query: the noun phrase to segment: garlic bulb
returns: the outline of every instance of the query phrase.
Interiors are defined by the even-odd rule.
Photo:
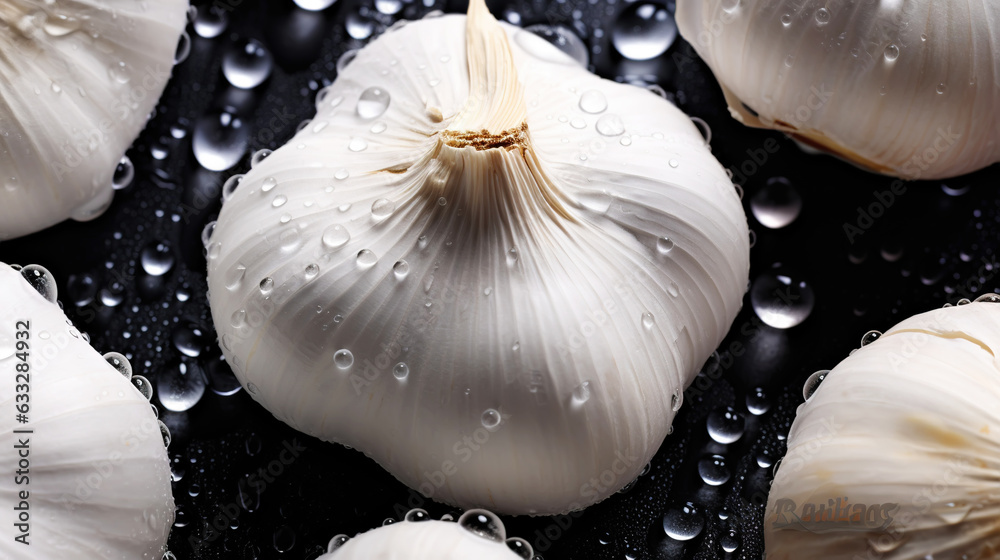
[[[36,232],[71,217],[82,222],[99,216],[111,203],[116,168],[126,151],[144,127],[170,77],[179,38],[186,24],[188,0],[161,0],[142,2],[131,0],[90,0],[86,2],[53,2],[49,0],[0,0],[0,80],[4,84],[0,96],[0,240]]]
[[[342,535],[335,536],[331,541],[326,555],[321,556],[316,560],[368,560],[373,558],[419,560],[503,560],[532,559],[533,551],[529,543],[519,538],[507,538],[504,526],[496,516],[486,510],[469,510],[462,515],[457,522],[431,520],[425,511],[417,509],[408,513],[406,520],[380,527],[352,538]]]
[[[222,347],[238,378],[261,405],[298,430],[360,449],[409,486],[440,501],[508,513],[547,514],[579,509],[607,497],[635,478],[667,434],[685,388],[724,335],[740,307],[748,275],[748,228],[733,185],[688,117],[647,90],[599,79],[542,39],[492,19],[482,0],[472,1],[469,14],[431,18],[394,28],[361,50],[332,86],[319,94],[317,116],[284,146],[226,185],[224,205],[208,244],[210,303]]]
[[[65,558],[96,560],[161,560],[174,515],[169,466],[164,440],[169,439],[169,432],[157,419],[149,403],[150,383],[140,376],[131,377],[131,366],[121,354],[98,355],[55,303],[55,283],[46,269],[33,265],[17,270],[0,262],[0,367],[4,380],[0,385],[0,501],[5,511],[5,538],[0,539],[0,558],[38,560]]]
[[[936,2],[929,0],[862,2],[828,2],[824,0],[784,0],[757,2],[734,0],[678,0],[677,21],[681,33],[707,63],[722,86],[733,117],[747,125],[780,130],[813,147],[820,148],[866,169],[908,179],[930,179],[958,176],[1000,161],[1000,68],[993,53],[1000,52],[1000,6],[994,1]]]
[[[994,558],[1000,547],[1000,484],[1000,304],[983,302],[936,310],[909,318],[848,357],[827,374],[821,385],[806,383],[807,402],[800,406],[788,438],[788,451],[777,472],[770,493],[764,523],[768,559],[803,558],[959,559]],[[1000,296],[985,296],[998,303]]]

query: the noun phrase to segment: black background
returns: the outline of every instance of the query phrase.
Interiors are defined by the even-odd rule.
[[[299,122],[313,116],[316,91],[336,78],[335,63],[344,51],[364,44],[345,33],[344,18],[361,16],[382,29],[398,18],[415,19],[433,9],[465,11],[463,2],[410,3],[393,18],[377,12],[371,3],[340,1],[320,14],[300,10],[289,0],[226,0],[231,20],[227,31],[213,40],[192,35],[192,55],[178,66],[153,119],[129,153],[136,166],[136,178],[101,219],[88,223],[68,222],[35,235],[0,244],[0,261],[43,265],[54,273],[67,314],[99,350],[125,352],[138,373],[154,381],[183,364],[212,382],[201,401],[186,413],[160,412],[175,437],[170,449],[178,516],[169,547],[179,559],[315,559],[334,534],[366,531],[418,504],[438,517],[454,509],[422,500],[358,452],[298,434],[274,419],[245,394],[219,395],[233,379],[218,350],[208,311],[201,229],[218,214],[220,186],[230,174],[247,170],[253,150],[277,147],[293,135]],[[813,371],[834,367],[869,329],[884,330],[905,317],[997,287],[992,268],[1000,229],[1000,192],[996,167],[948,181],[907,183],[889,204],[875,193],[888,191],[894,180],[863,172],[830,157],[806,155],[781,134],[744,128],[730,118],[713,76],[681,38],[658,59],[640,63],[623,59],[610,43],[611,30],[624,2],[574,0],[563,3],[489,3],[498,18],[520,13],[520,24],[562,23],[576,29],[590,46],[592,69],[606,78],[660,84],[684,111],[710,123],[713,153],[743,183],[745,206],[757,241],[751,252],[753,279],[777,265],[794,279],[808,282],[816,296],[816,307],[801,325],[782,331],[759,324],[748,298],[722,349],[736,342],[749,349],[737,357],[724,352],[708,362],[675,423],[675,430],[635,486],[576,516],[557,518],[504,518],[508,535],[524,537],[547,560],[575,558],[761,558],[763,509],[772,469],[760,467],[779,458],[805,380]],[[191,152],[191,126],[203,113],[231,105],[251,128],[250,151],[233,170],[219,174],[201,169]],[[220,70],[221,55],[241,38],[257,38],[274,54],[276,66],[268,81],[249,93],[229,87]],[[771,231],[750,214],[749,199],[774,177],[787,177],[803,198],[802,214],[788,227]],[[704,423],[711,410],[730,405],[747,416],[745,436],[729,446],[711,442]],[[662,521],[665,512],[691,502],[706,522],[701,535],[682,544],[665,536]],[[246,484],[246,477],[277,459],[285,443],[296,439],[307,449],[259,494]],[[138,262],[142,249],[163,243],[177,261],[163,277],[147,276]],[[697,462],[711,452],[723,455],[733,476],[722,487],[707,486],[698,475]],[[761,386],[771,407],[762,417],[747,413],[746,393]],[[858,225],[859,207],[880,215],[850,240],[843,225]],[[731,533],[741,541],[734,553],[724,554],[719,539]],[[222,514],[228,527],[214,536],[203,527]],[[104,306],[99,291],[123,297],[118,306]],[[275,111],[295,114],[274,129]],[[762,149],[770,138],[776,148],[761,162]],[[171,126],[188,132],[182,139],[171,134]]]

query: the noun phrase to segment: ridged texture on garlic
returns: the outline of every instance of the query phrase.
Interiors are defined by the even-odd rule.
[[[14,270],[0,262],[0,368],[5,382],[0,383],[0,473],[0,501],[6,513],[4,536],[0,541],[0,558],[30,560],[69,558],[91,560],[161,560],[174,515],[168,458],[157,420],[147,400],[82,338],[57,305],[44,299]],[[16,353],[18,321],[30,320],[30,411],[28,424],[15,423],[15,382],[15,364],[22,363]],[[20,532],[13,525],[21,491],[29,491],[30,546],[13,541]],[[19,458],[15,445],[23,438],[30,438],[29,484],[14,484]],[[31,429],[33,434],[14,434],[15,429]]]
[[[910,179],[928,179],[958,176],[1000,161],[1000,64],[995,53],[1000,52],[1000,4],[992,0],[948,1],[916,0],[853,2],[829,2],[825,0],[782,0],[763,2],[731,0],[678,0],[677,13],[678,28],[715,73],[724,90],[733,116],[747,125],[783,130],[808,143],[831,152],[866,169]]]
[[[79,0],[60,2],[41,0],[0,0],[0,201],[0,240],[35,232],[67,219],[90,220],[105,210],[113,197],[112,178],[119,160],[144,127],[170,76],[179,38],[185,26],[188,0]]]
[[[318,115],[284,146],[249,171],[223,208],[208,247],[210,302],[221,345],[239,379],[263,406],[298,430],[361,449],[406,484],[440,501],[508,513],[555,513],[586,506],[603,499],[635,478],[666,436],[685,387],[723,337],[739,309],[748,276],[748,229],[735,189],[692,122],[668,102],[643,89],[603,80],[589,73],[541,39],[505,24],[471,49],[500,44],[503,53],[466,59],[466,16],[453,15],[418,21],[390,31],[365,47],[318,100]]]
[[[520,557],[510,550],[506,544],[478,536],[452,522],[430,520],[418,522],[399,522],[363,533],[352,538],[333,552],[321,556],[316,560],[368,560],[373,559],[396,560],[516,560]]]
[[[976,303],[917,315],[898,324],[873,343],[860,349],[832,370],[810,399],[800,407],[788,438],[788,450],[773,481],[764,522],[767,559],[832,558],[878,558],[888,560],[935,560],[996,558],[1000,551],[1000,358],[1000,303]],[[779,519],[792,499],[801,518],[805,504],[828,504],[839,497],[843,503],[867,505],[896,504],[899,508],[888,513],[893,519],[884,529],[827,521],[778,529],[775,522],[794,521],[789,515]],[[880,526],[885,517],[872,514],[871,524]]]

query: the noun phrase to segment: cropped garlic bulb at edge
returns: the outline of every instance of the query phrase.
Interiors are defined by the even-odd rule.
[[[147,399],[125,377],[88,344],[55,303],[42,296],[14,268],[0,262],[0,368],[6,380],[0,386],[0,445],[5,450],[0,455],[0,502],[9,514],[0,548],[0,558],[31,560],[49,560],[70,557],[83,560],[161,560],[174,515],[170,470],[161,427]],[[13,540],[21,532],[11,525],[23,492],[28,492],[29,546]],[[21,468],[19,452],[15,445],[28,437],[27,482],[16,485],[14,473]],[[29,394],[28,424],[15,424],[16,394]],[[29,363],[29,390],[16,392],[15,365]],[[24,269],[39,272],[41,280],[55,289],[49,273],[37,266]],[[28,349],[17,349],[17,341],[28,342]],[[33,430],[32,434],[15,434],[13,430]],[[132,368],[117,354],[127,372]],[[28,329],[17,322],[29,321]]]
[[[636,477],[667,435],[684,389],[725,334],[740,307],[749,271],[747,220],[731,182],[690,119],[666,101],[643,89],[599,79],[538,37],[494,20],[481,0],[472,1],[468,18],[458,15],[430,18],[393,29],[365,47],[318,99],[318,115],[286,145],[258,162],[227,197],[208,246],[210,303],[222,347],[238,378],[262,406],[298,430],[360,449],[409,486],[442,502],[515,514],[548,514],[583,508],[610,495]]]
[[[0,0],[0,221],[0,240],[26,235],[71,218],[83,222],[97,217],[110,205],[113,195],[113,179],[117,164],[144,127],[170,77],[179,40],[186,24],[188,0],[94,0],[56,3],[40,0]]]
[[[1000,66],[994,53],[1000,52],[1000,4],[987,0],[963,2],[933,2],[928,0],[840,2],[785,0],[754,2],[736,0],[678,0],[677,27],[713,71],[724,91],[732,116],[748,126],[777,129],[866,169],[907,179],[936,179],[966,174],[1000,161]]]
[[[770,491],[764,522],[767,559],[828,558],[880,558],[886,560],[994,559],[1000,551],[1000,307],[1000,303],[983,302],[936,310],[906,319],[837,365],[799,409],[787,440],[788,450],[778,469]],[[792,514],[804,519],[807,504],[830,507],[831,502],[855,515],[855,506],[876,507],[867,526],[857,518],[851,523],[835,520],[798,524]]]

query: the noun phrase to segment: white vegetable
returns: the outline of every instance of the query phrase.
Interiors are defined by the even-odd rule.
[[[834,368],[799,410],[788,437],[788,450],[773,481],[764,522],[767,559],[830,558],[872,558],[899,560],[995,558],[1000,544],[1000,371],[1000,304],[983,302],[941,309],[909,318],[886,332],[880,339],[861,348]],[[986,298],[1000,303],[1000,295]]]
[[[873,1],[779,0],[760,2],[741,0],[678,0],[677,11],[678,28],[714,72],[722,87],[734,118],[750,126],[777,129],[867,169],[909,179],[928,179],[958,176],[1000,161],[1000,64],[995,54],[1000,51],[1000,4],[992,0],[950,1],[914,0]]]
[[[68,218],[83,221],[97,217],[111,204],[113,175],[124,153],[144,127],[171,74],[178,41],[186,24],[188,0],[91,0],[54,2],[50,0],[0,0],[0,171],[0,241],[38,231]]]
[[[170,434],[156,418],[148,400],[122,373],[131,374],[131,367],[121,354],[102,356],[93,350],[55,303],[55,285],[49,272],[38,266],[27,266],[20,272],[0,262],[0,416],[0,504],[5,512],[4,538],[0,540],[0,558],[28,560],[76,559],[87,560],[161,560],[174,515],[168,459],[164,443]],[[17,405],[28,404],[27,423],[16,422]],[[148,381],[137,375],[132,381],[150,391]],[[49,299],[40,294],[24,278],[29,278]]]
[[[413,510],[407,516],[407,520],[380,527],[349,539],[344,535],[338,535],[331,540],[328,554],[321,556],[316,560],[367,560],[374,559],[397,560],[505,560],[530,559],[534,555],[531,546],[521,538],[507,538],[503,524],[496,516],[486,510],[471,510],[463,514],[457,522],[431,520],[423,510]]]
[[[668,433],[684,389],[724,335],[740,307],[748,275],[748,229],[736,191],[691,121],[665,100],[645,90],[596,78],[542,39],[494,20],[481,0],[472,1],[469,18],[459,15],[425,19],[392,30],[362,49],[331,86],[319,94],[317,117],[281,148],[227,185],[226,200],[208,247],[211,309],[224,351],[239,379],[262,405],[298,430],[361,449],[407,485],[443,502],[510,513],[547,514],[582,508],[605,498],[635,478]]]

